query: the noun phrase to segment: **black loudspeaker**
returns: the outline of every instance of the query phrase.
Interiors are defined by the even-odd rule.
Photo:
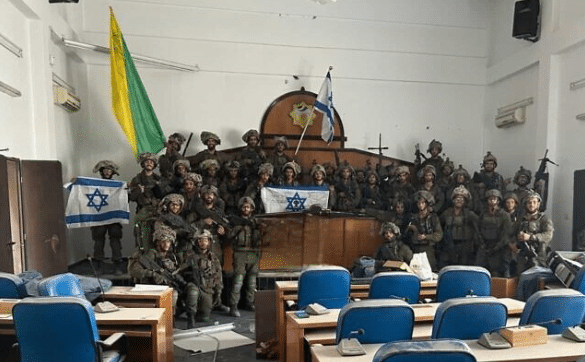
[[[540,0],[523,0],[515,2],[515,6],[512,37],[519,39],[523,39],[534,42],[538,41],[540,30]]]
[[[49,3],[77,3],[80,1],[78,0],[49,0]]]

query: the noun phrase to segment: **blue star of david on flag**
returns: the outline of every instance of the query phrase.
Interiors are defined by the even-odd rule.
[[[291,211],[300,211],[305,209],[304,203],[305,205],[306,198],[301,198],[298,192],[296,192],[293,197],[286,197],[288,203],[285,209]]]
[[[103,194],[96,188],[94,192],[90,194],[85,194],[89,201],[87,204],[88,207],[94,207],[98,213],[101,209],[101,208],[108,205],[107,199],[109,195],[105,194]],[[99,199],[99,204],[94,201],[95,197]]]

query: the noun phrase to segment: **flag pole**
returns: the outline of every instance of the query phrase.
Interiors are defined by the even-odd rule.
[[[312,108],[311,107],[311,112],[307,119],[307,121],[304,127],[295,151],[294,156],[296,156],[298,152],[307,128],[309,124],[314,113],[314,104]],[[331,66],[329,66],[328,71],[329,72],[334,68]],[[324,114],[323,117],[325,116]]]

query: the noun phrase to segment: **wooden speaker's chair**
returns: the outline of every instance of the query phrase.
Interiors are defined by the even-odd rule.
[[[458,298],[472,295],[475,296],[491,296],[491,275],[489,271],[483,267],[471,266],[446,266],[439,273],[437,283],[437,292],[436,299],[438,303],[453,298]]]
[[[59,296],[76,297],[85,299],[85,295],[78,278],[73,273],[65,273],[45,278],[39,282],[38,287],[39,296]]]
[[[311,267],[302,271],[299,277],[298,288],[298,305],[299,309],[304,309],[308,304],[317,303],[329,308],[341,308],[349,302],[350,288],[350,274],[348,270],[342,267],[336,266],[324,266],[322,267]]]
[[[431,339],[447,338],[466,339],[477,339],[483,334],[506,326],[507,318],[507,306],[493,297],[466,297],[464,298],[454,298],[441,303],[437,309],[433,323],[432,334]]]
[[[343,307],[338,318],[336,333],[336,344],[343,338],[356,338],[362,343],[385,343],[400,340],[407,340],[412,338],[414,323],[414,312],[412,307],[404,301],[393,299],[378,299],[374,300],[367,300],[352,302]]]
[[[578,325],[582,323],[585,315],[585,295],[572,289],[554,289],[539,291],[530,296],[525,305],[520,320],[519,325],[537,324],[547,328],[549,334],[560,334],[568,327]]]
[[[91,303],[84,299],[73,297],[40,297],[38,298],[27,298],[16,304],[12,311],[17,340],[17,344],[22,362],[64,362],[123,362],[127,348],[127,341],[123,333],[115,333],[104,341],[100,341],[95,316]],[[111,347],[116,344],[120,346],[119,350],[102,351],[104,347]]]
[[[12,274],[8,273],[0,272],[0,298],[20,299],[26,297],[27,294],[24,282],[19,276]]]
[[[384,272],[374,275],[371,282],[369,292],[369,299],[375,299],[396,298],[405,300],[408,304],[414,304],[418,303],[421,286],[420,278],[414,274],[405,272]]]
[[[391,342],[384,345],[377,351],[372,362],[475,362],[476,359],[471,350],[463,341],[452,339],[444,339],[442,340],[420,341],[409,341]]]

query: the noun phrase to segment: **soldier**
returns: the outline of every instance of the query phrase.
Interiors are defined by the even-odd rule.
[[[207,131],[203,131],[200,135],[201,142],[208,148],[199,152],[191,158],[191,167],[194,171],[201,172],[200,163],[208,159],[213,159],[217,161],[220,166],[224,164],[227,160],[227,156],[221,152],[216,150],[216,147],[221,144],[221,141],[217,134]]]
[[[169,227],[162,226],[153,233],[155,248],[149,250],[146,254],[142,255],[138,252],[133,255],[129,262],[128,271],[134,282],[148,284],[167,285],[173,287],[173,307],[175,306],[178,299],[180,289],[186,284],[184,280],[181,276],[176,274],[178,267],[178,259],[172,250],[176,235],[174,230]]]
[[[297,162],[291,161],[285,164],[282,168],[281,172],[282,178],[278,180],[277,184],[284,186],[298,186],[299,184],[297,178],[301,171],[301,167]]]
[[[395,200],[399,199],[403,200],[407,213],[416,210],[416,206],[413,203],[413,197],[415,190],[410,181],[410,168],[407,166],[400,166],[396,168],[396,176],[395,180],[391,183],[389,191],[387,195],[387,199],[389,204],[393,204]]]
[[[340,178],[335,185],[334,192],[330,197],[332,198],[332,204],[336,211],[352,211],[357,208],[361,199],[361,191],[358,184],[354,179],[354,171],[352,167],[348,165],[342,165],[339,169]]]
[[[359,208],[362,209],[367,209],[365,208],[381,210],[385,209],[384,196],[380,187],[378,174],[374,171],[369,171],[366,178],[366,183],[362,189],[362,197],[360,201]]]
[[[129,186],[129,200],[137,203],[135,221],[134,232],[138,249],[145,252],[153,247],[152,240],[153,225],[157,215],[157,209],[159,201],[163,197],[163,192],[161,188],[161,177],[153,171],[157,168],[157,159],[155,154],[146,152],[139,155],[139,159],[142,170],[139,174],[132,179]]]
[[[382,226],[380,232],[384,239],[384,243],[380,247],[374,255],[374,259],[376,260],[375,267],[376,272],[393,270],[384,267],[384,263],[387,261],[401,261],[410,264],[413,254],[411,249],[399,239],[401,234],[398,226],[391,222],[385,222]]]
[[[434,139],[430,143],[426,152],[432,155],[418,166],[415,161],[415,167],[417,171],[422,169],[428,165],[432,165],[436,170],[440,170],[442,165],[444,162],[440,154],[442,151],[442,143]],[[423,175],[418,175],[420,180]]]
[[[195,224],[199,230],[208,230],[212,236],[212,243],[211,248],[223,266],[223,255],[222,242],[229,222],[225,217],[223,210],[219,204],[220,199],[218,195],[218,189],[214,186],[210,185],[206,185],[202,187],[201,196],[201,202],[195,206],[195,211],[197,214],[197,220]]]
[[[418,213],[412,215],[408,229],[412,234],[413,253],[417,253],[426,252],[427,257],[432,270],[437,272],[437,259],[435,253],[436,245],[441,243],[443,237],[443,233],[439,218],[432,210],[432,206],[434,203],[434,198],[432,194],[427,191],[422,190],[416,193],[415,197]]]
[[[454,166],[453,162],[446,158],[446,159],[441,166],[440,171],[440,176],[438,177],[437,184],[440,190],[441,190],[445,197],[447,197],[447,193],[453,184],[454,183],[453,178]],[[448,202],[445,202],[444,209],[448,208]]]
[[[208,159],[201,162],[200,167],[202,173],[203,181],[203,185],[212,185],[218,187],[221,181],[218,173],[220,165],[217,160],[213,159]]]
[[[481,207],[482,203],[477,192],[477,189],[471,185],[470,181],[470,176],[466,169],[460,164],[458,168],[454,171],[452,176],[453,182],[449,189],[445,194],[447,206],[452,206],[452,195],[453,191],[456,187],[463,186],[470,192],[470,198],[467,203],[467,207],[472,211],[478,214],[483,211]]]
[[[240,165],[238,161],[232,161],[226,164],[227,171],[226,176],[219,187],[219,196],[225,203],[225,211],[226,215],[234,215],[238,213],[237,203],[246,190],[246,184],[244,179],[240,177]]]
[[[538,210],[540,209],[541,197],[537,192],[530,190],[525,197],[524,202],[525,215],[522,217],[517,229],[514,234],[516,235],[517,245],[520,250],[518,256],[518,275],[534,266],[547,266],[546,262],[546,258],[549,247],[548,244],[552,240],[554,228],[552,220],[546,215]]]
[[[121,251],[122,225],[119,223],[113,223],[104,225],[94,226],[90,228],[93,241],[94,241],[94,251],[93,256],[96,263],[96,272],[100,275],[103,271],[104,249],[106,237],[106,234],[109,234],[110,245],[112,252],[112,261],[114,264],[115,269],[114,273],[117,275],[122,275],[122,265],[123,263]],[[113,162],[108,160],[104,160],[97,163],[92,171],[95,173],[99,173],[102,179],[112,179],[114,175],[119,175],[118,171],[119,167]]]
[[[438,215],[439,213],[443,211],[444,199],[444,195],[443,191],[439,188],[436,182],[436,169],[432,165],[428,164],[429,165],[424,166],[420,173],[421,173],[420,185],[419,190],[423,190],[427,191],[433,195],[434,200],[434,204],[432,207],[433,211]]]
[[[252,180],[249,178],[255,178],[258,173],[259,166],[266,161],[266,156],[264,152],[260,147],[260,137],[258,131],[251,129],[246,132],[242,137],[242,139],[247,145],[241,152],[238,159],[243,168],[243,174],[248,180],[248,185]]]
[[[220,296],[223,288],[222,275],[220,262],[211,250],[212,236],[208,230],[204,230],[195,237],[195,248],[184,253],[183,262],[181,266],[182,274],[187,282],[185,289],[185,301],[188,318],[187,328],[190,329],[194,327],[195,321],[204,322],[209,322],[211,312],[213,305],[213,296],[219,292]],[[224,312],[228,308],[222,305]]]
[[[285,136],[277,137],[276,135],[274,138],[274,150],[268,157],[267,162],[271,163],[274,167],[275,172],[274,176],[276,179],[280,179],[282,175],[282,170],[284,165],[288,162],[294,160],[284,152],[288,147],[288,142]]]
[[[273,165],[268,163],[264,163],[259,166],[258,171],[258,178],[248,186],[244,194],[252,199],[257,207],[256,210],[256,214],[261,214],[265,213],[265,208],[261,198],[261,190],[264,186],[268,185],[271,178],[273,174]]]
[[[523,168],[521,165],[520,168],[516,173],[513,181],[516,186],[513,192],[517,195],[519,201],[522,202],[530,190],[528,186],[531,181],[531,171]]]
[[[188,224],[196,220],[195,207],[198,202],[200,202],[200,191],[202,184],[202,179],[201,175],[194,173],[188,173],[184,176],[183,183],[183,195],[185,202],[183,209],[183,217]]]
[[[188,160],[184,159],[177,159],[173,164],[173,175],[169,179],[169,184],[168,189],[169,193],[181,193],[183,188],[183,179],[186,174],[190,172],[190,164]]]
[[[197,231],[187,224],[182,215],[184,204],[184,199],[182,195],[178,194],[169,194],[161,200],[158,211],[159,215],[154,224],[155,231],[164,225],[164,226],[172,228],[175,232],[176,245],[175,250],[182,252],[192,247],[191,238]]]
[[[488,190],[495,189],[500,192],[500,199],[503,192],[504,194],[505,184],[503,177],[494,170],[497,166],[497,158],[488,151],[485,157],[484,155],[482,166],[484,168],[478,173],[474,173],[473,181],[477,189],[480,200],[487,201],[486,193]],[[487,206],[484,201],[483,210]]]
[[[518,196],[513,192],[509,192],[505,194],[503,199],[504,203],[504,211],[510,216],[511,224],[511,230],[514,231],[518,228],[521,218],[519,207],[519,203]],[[516,244],[516,239],[515,235],[511,235],[509,240],[507,253],[505,255],[504,263],[507,264],[510,271],[510,275],[516,275],[517,265],[517,255],[519,250]]]
[[[247,308],[251,310],[255,310],[254,300],[256,288],[256,280],[259,270],[259,263],[261,247],[261,237],[257,222],[252,215],[255,208],[254,201],[249,197],[243,197],[238,204],[240,208],[240,216],[235,223],[236,224],[228,234],[228,238],[232,241],[233,253],[233,279],[232,290],[230,296],[230,315],[236,317],[240,317],[238,306],[242,286],[246,281],[247,289],[246,294]]]
[[[491,189],[486,191],[487,205],[486,209],[480,218],[479,227],[481,237],[479,241],[479,248],[477,252],[476,264],[489,270],[492,276],[501,277],[509,277],[508,265],[504,261],[508,250],[508,246],[511,230],[511,223],[509,215],[503,210],[499,206],[502,199],[501,193],[496,189]]]
[[[443,244],[447,249],[443,255],[442,266],[449,265],[472,265],[475,261],[475,247],[477,240],[479,218],[475,213],[467,208],[467,204],[471,197],[469,191],[463,186],[458,186],[452,193],[453,206],[444,211],[440,217],[444,233],[444,239]]]
[[[173,165],[175,161],[184,158],[179,152],[182,145],[186,140],[182,134],[178,133],[174,133],[169,136],[167,142],[165,142],[166,149],[165,154],[161,155],[158,159],[159,169],[162,177],[170,179],[172,178],[174,169],[173,170]]]

